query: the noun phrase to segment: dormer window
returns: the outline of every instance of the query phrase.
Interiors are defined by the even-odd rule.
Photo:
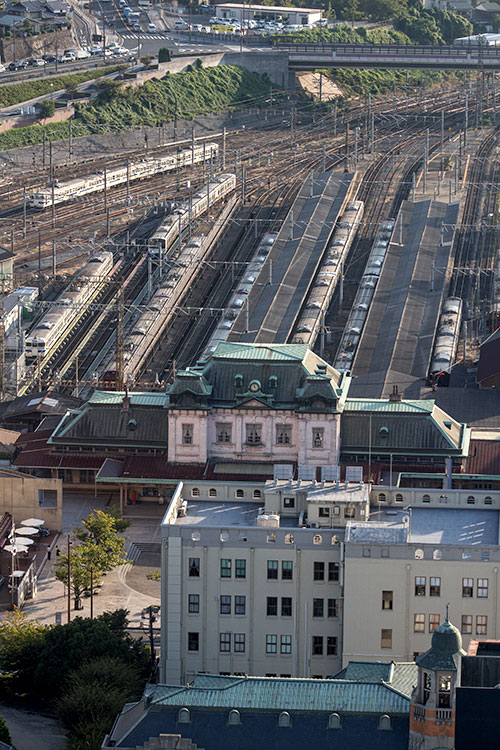
[[[243,376],[239,374],[234,377],[234,384],[235,388],[242,388],[243,386]]]
[[[384,426],[382,426],[379,431],[379,434],[381,438],[388,438],[389,432],[389,431],[388,427]]]
[[[270,389],[274,389],[277,388],[278,382],[278,380],[276,376],[272,376],[269,378],[269,382],[268,384]]]

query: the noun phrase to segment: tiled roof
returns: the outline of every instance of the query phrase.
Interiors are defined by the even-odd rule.
[[[295,361],[302,362],[306,355],[308,350],[307,345],[297,344],[265,344],[241,343],[220,343],[217,347],[213,355],[213,359],[227,359],[269,361]]]
[[[414,686],[417,684],[417,677],[418,671],[415,662],[370,662],[350,661],[346,667],[342,672],[342,679],[366,683],[380,682],[384,682],[400,692],[410,697]]]
[[[390,413],[432,413],[434,406],[434,400],[411,400],[391,401],[387,399],[362,399],[348,398],[346,401],[345,411],[377,412]]]
[[[207,676],[203,674],[201,682],[197,676],[191,686],[175,689],[171,686],[158,686],[151,700],[152,704],[167,706],[205,707],[215,709],[233,709],[271,711],[282,710],[312,712],[372,713],[377,714],[385,713],[407,715],[409,710],[409,698],[384,683],[364,683],[344,680],[290,679],[255,677],[225,677],[211,676],[207,684]]]
[[[466,473],[476,475],[482,474],[487,475],[500,475],[500,441],[490,440],[476,440],[472,439],[470,442],[469,456],[467,460]]]
[[[98,445],[118,444],[123,445],[154,445],[167,446],[168,422],[166,414],[161,410],[131,403],[127,410],[107,404],[93,404],[87,403],[82,408],[67,415],[63,419],[54,432],[49,442],[53,444],[75,441]]]

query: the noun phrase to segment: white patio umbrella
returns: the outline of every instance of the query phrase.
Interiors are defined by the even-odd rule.
[[[27,552],[29,548],[23,545],[17,545],[7,544],[9,545],[5,545],[4,549],[8,552],[12,554],[18,554],[21,552]]]
[[[34,540],[31,539],[26,537],[27,538],[21,537],[15,537],[13,541],[11,542],[16,546],[28,546],[34,544]]]
[[[38,528],[30,527],[26,527],[21,526],[16,531],[25,536],[29,536],[34,535],[39,533],[39,529]]]
[[[34,518],[30,518],[25,520],[24,520],[20,523],[29,527],[36,527],[41,526],[46,522],[43,520]]]
[[[22,571],[18,570],[10,574],[10,577],[17,578],[21,578],[24,576],[25,572],[26,571]]]

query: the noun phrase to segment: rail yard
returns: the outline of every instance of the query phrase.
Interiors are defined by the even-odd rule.
[[[71,394],[89,393],[94,387],[162,389],[177,369],[207,358],[222,341],[293,343],[315,348],[339,370],[354,375],[353,394],[380,397],[395,383],[414,397],[427,380],[435,387],[445,385],[457,360],[473,358],[478,344],[491,328],[499,307],[499,262],[496,248],[499,178],[496,156],[498,128],[495,82],[489,78],[487,86],[469,82],[427,91],[419,88],[321,106],[299,96],[248,110],[224,126],[202,134],[193,124],[191,139],[166,143],[159,132],[156,144],[89,159],[74,152],[72,158],[14,174],[0,186],[0,243],[14,257],[13,273],[3,274],[1,397],[10,398],[50,387]],[[34,299],[21,304],[13,325],[5,318],[10,299],[23,286],[35,290]]]

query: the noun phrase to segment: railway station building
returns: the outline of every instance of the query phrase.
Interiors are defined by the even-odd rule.
[[[311,25],[322,19],[323,14],[323,10],[319,8],[299,8],[287,6],[256,5],[252,4],[231,3],[225,4],[222,3],[214,5],[217,18],[224,19],[228,19],[240,22],[264,18],[272,20],[287,20],[290,25]]]

